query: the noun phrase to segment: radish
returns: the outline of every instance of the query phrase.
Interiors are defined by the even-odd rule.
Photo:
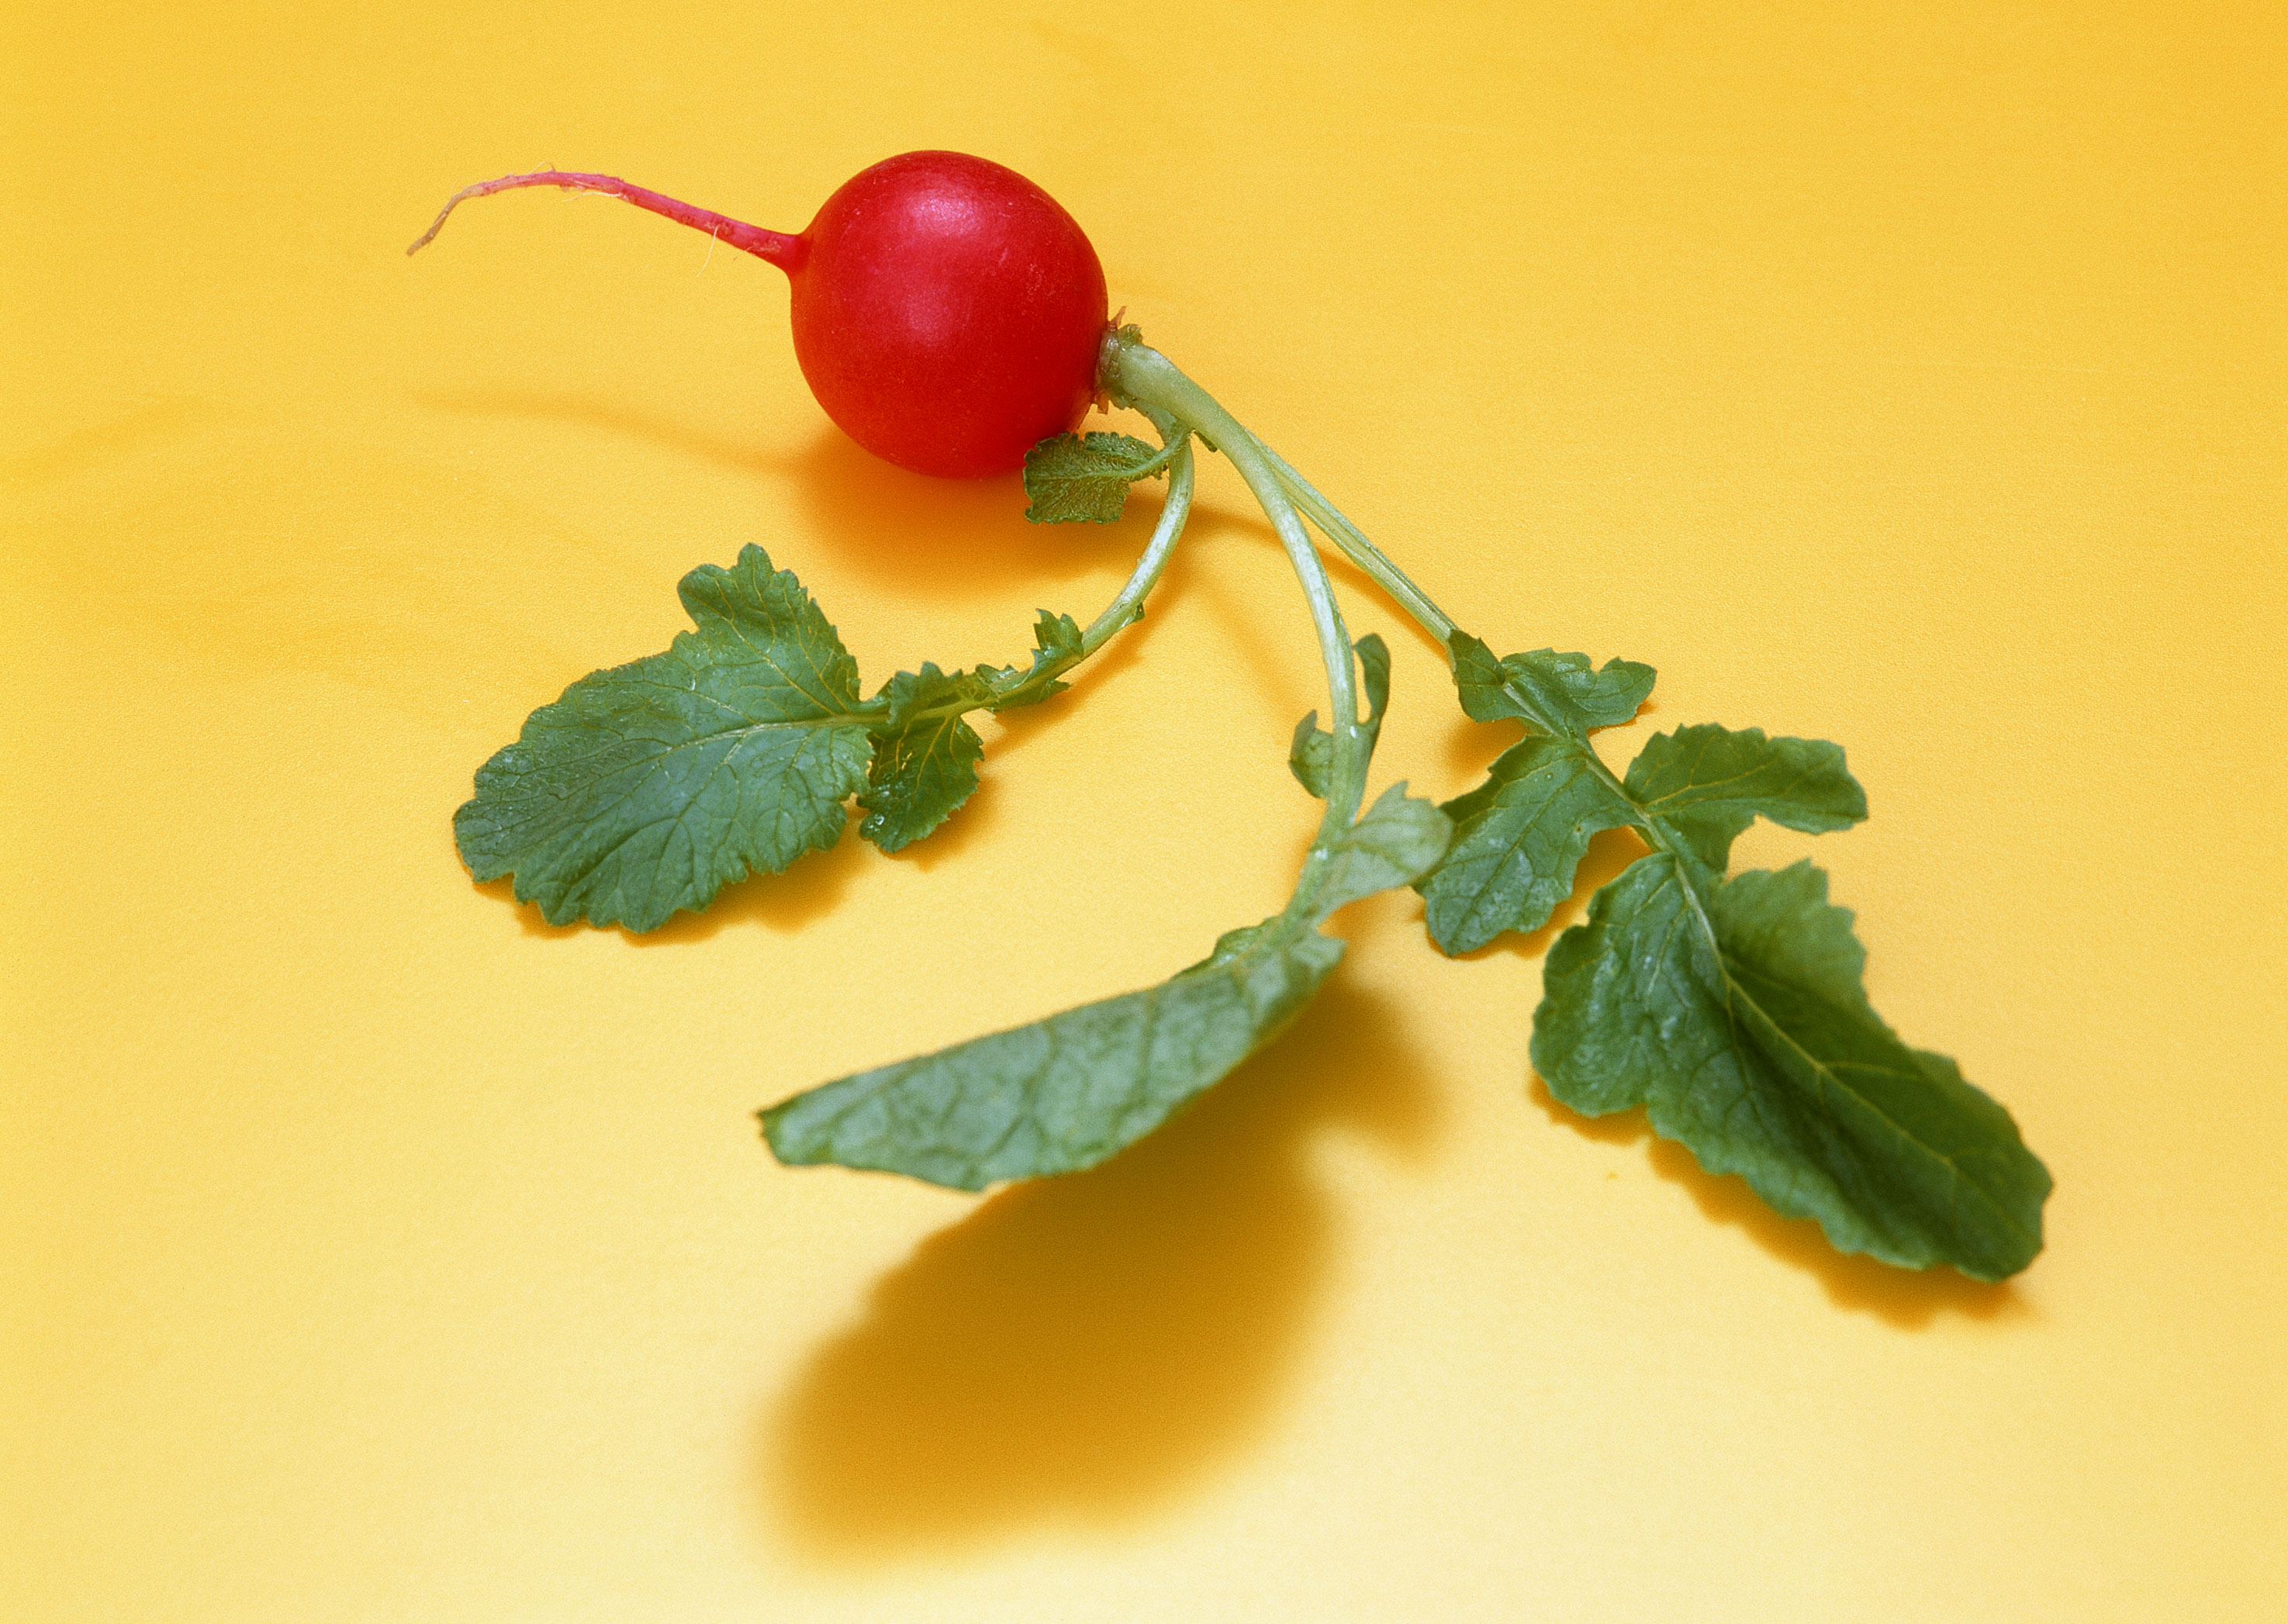
[[[2037,1254],[2050,1177],[2006,1113],[1941,1055],[1908,1049],[1867,1003],[1852,920],[1807,861],[1779,872],[1729,872],[1733,843],[1758,817],[1811,834],[1863,819],[1867,801],[1835,744],[1700,725],[1652,736],[1624,772],[1609,766],[1590,733],[1632,723],[1655,683],[1650,666],[1543,649],[1503,655],[1463,629],[1324,497],[1136,331],[1107,322],[1104,275],[1080,227],[1032,183],[981,158],[927,151],[885,161],[846,183],[798,237],[755,228],[605,176],[550,170],[482,183],[452,198],[417,250],[464,198],[541,184],[615,194],[769,260],[790,275],[796,354],[820,404],[859,444],[910,470],[963,477],[1024,468],[1029,519],[1115,521],[1134,481],[1164,473],[1170,484],[1152,538],[1120,592],[1089,622],[1041,610],[1029,664],[902,670],[866,697],[855,660],[797,577],[750,544],[732,567],[700,566],[680,586],[694,627],[664,653],[583,677],[483,765],[454,826],[459,852],[480,882],[504,876],[550,920],[651,930],[756,870],[775,872],[842,837],[855,797],[860,836],[892,853],[933,832],[976,788],[983,741],[965,717],[1037,703],[1144,609],[1191,509],[1195,440],[1226,457],[1260,503],[1302,589],[1328,685],[1328,726],[1308,714],[1292,733],[1290,768],[1323,808],[1292,896],[1277,915],[1223,935],[1208,956],[1161,984],[804,1090],[759,1114],[781,1161],[893,1170],[964,1190],[1090,1168],[1162,1123],[1268,1042],[1303,1009],[1344,955],[1322,927],[1352,900],[1411,884],[1436,946],[1456,955],[1542,928],[1569,896],[1594,833],[1633,829],[1645,851],[1546,951],[1530,1055],[1553,1097],[1589,1115],[1638,1106],[1712,1172],[1740,1174],[1783,1215],[1816,1218],[1838,1249],[1997,1280]],[[1442,649],[1464,713],[1520,735],[1474,790],[1436,806],[1393,785],[1369,806],[1366,782],[1390,691],[1391,654],[1375,635],[1351,639],[1307,520]],[[1069,432],[1093,398],[1140,411],[1163,442]],[[941,967],[949,977],[992,972],[1027,945],[981,943]],[[1086,893],[1069,911],[1124,929],[1112,899]],[[1164,733],[1204,724],[1172,706]]]
[[[769,261],[789,275],[795,354],[814,396],[830,417],[862,447],[890,462],[925,474],[971,478],[1013,471],[1036,443],[1074,427],[1094,397],[1099,347],[1108,326],[1105,278],[1095,253],[1076,221],[1039,187],[1005,167],[964,154],[924,150],[892,158],[863,170],[836,191],[798,236],[756,227],[608,176],[549,170],[475,184],[455,195],[409,254],[427,244],[463,200],[543,185],[616,196]]]

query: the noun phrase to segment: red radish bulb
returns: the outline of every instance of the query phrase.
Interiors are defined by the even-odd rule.
[[[973,478],[1014,471],[1037,441],[1075,427],[1094,395],[1099,346],[1108,326],[1105,280],[1096,255],[1076,221],[1039,187],[1003,166],[967,154],[927,150],[890,158],[862,171],[835,191],[799,236],[762,230],[607,176],[551,170],[483,182],[457,193],[411,252],[428,242],[461,200],[535,185],[607,193],[704,232],[778,265],[790,278],[793,347],[807,384],[827,415],[858,443],[886,460],[924,474]]]

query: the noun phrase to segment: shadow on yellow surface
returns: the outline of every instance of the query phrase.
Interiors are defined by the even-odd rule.
[[[1143,1513],[1194,1482],[1268,1423],[1318,1302],[1334,1251],[1336,1216],[1307,1168],[1307,1145],[1330,1124],[1362,1129],[1396,1152],[1419,1154],[1434,1130],[1433,1095],[1419,1061],[1398,1046],[1390,1011],[1338,977],[1294,1031],[1218,1087],[1180,1120],[1097,1169],[1005,1189],[960,1223],[930,1238],[877,1286],[862,1321],[817,1351],[770,1418],[761,1467],[775,1523],[793,1544],[822,1564],[864,1566],[925,1550],[969,1546],[1042,1522],[1113,1523]]]
[[[1944,1312],[1984,1321],[2030,1311],[2013,1285],[1978,1282],[1945,1267],[1921,1271],[1895,1268],[1864,1256],[1835,1252],[1815,1221],[1784,1218],[1764,1204],[1743,1178],[1704,1172],[1684,1145],[1655,1136],[1641,1107],[1600,1119],[1582,1116],[1555,1099],[1537,1073],[1531,1077],[1529,1097],[1553,1121],[1592,1138],[1613,1144],[1647,1144],[1648,1162],[1660,1176],[1683,1187],[1706,1218],[1741,1229],[1768,1255],[1812,1274],[1836,1306],[1870,1313],[1902,1329],[1921,1329]]]
[[[883,462],[830,428],[787,460],[810,534],[823,537],[840,557],[902,596],[948,600],[1036,590],[1107,563],[1127,563],[1146,544],[1162,486],[1148,481],[1118,524],[1036,524],[1023,519],[1028,499],[1017,473],[977,479],[943,479],[912,473]],[[1101,605],[1061,606],[1084,624]],[[949,651],[940,662],[965,661],[971,657]]]
[[[623,402],[552,391],[496,388],[425,395],[421,403],[434,408],[489,417],[524,418],[580,426],[670,448],[733,471],[783,477],[802,507],[802,535],[822,538],[843,558],[904,595],[948,599],[997,594],[1045,582],[1058,582],[1142,547],[1156,505],[1147,487],[1119,525],[1035,525],[1022,518],[1027,500],[1017,473],[978,479],[941,479],[913,473],[877,459],[820,417],[820,431],[798,450],[777,449],[762,437],[708,429]],[[756,536],[779,563],[784,549],[775,537]],[[1106,419],[1092,417],[1084,429],[1106,427]]]

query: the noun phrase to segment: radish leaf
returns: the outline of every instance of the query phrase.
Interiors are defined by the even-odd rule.
[[[1125,434],[1095,432],[1084,435],[1065,433],[1041,441],[1025,455],[1023,481],[1029,501],[1024,518],[1037,523],[1090,522],[1110,523],[1121,518],[1130,485],[1136,479],[1158,473],[1169,461],[1172,448],[1158,448]]]
[[[1449,836],[1447,820],[1429,803],[1405,796],[1402,784],[1387,789],[1366,813],[1335,837],[1315,843],[1289,907],[1264,923],[1227,933],[1207,958],[1158,986],[1081,1006],[1034,1023],[815,1087],[759,1114],[773,1152],[788,1164],[827,1163],[899,1173],[973,1191],[998,1181],[1076,1171],[1101,1161],[1154,1129],[1275,1036],[1308,1001],[1343,955],[1343,944],[1317,927],[1343,904],[1410,881],[1436,860]]]
[[[1274,929],[1276,921],[1227,937],[1212,956],[1159,986],[1069,1010],[1046,1019],[819,1086],[761,1113],[767,1137],[778,1159],[790,1164],[823,1163],[895,1172],[969,1191],[1003,1180],[1075,1171],[1102,1161],[1148,1132],[1230,1071],[1293,1018],[1342,956],[1343,943],[1308,929]]]
[[[1650,666],[1617,659],[1595,669],[1586,655],[1544,649],[1496,660],[1485,643],[1458,630],[1449,639],[1454,660],[1453,674],[1463,709],[1475,720],[1519,719],[1542,733],[1584,741],[1590,728],[1620,725],[1632,720],[1654,685],[1656,672]]]
[[[1537,733],[1513,747],[1493,763],[1485,784],[1441,807],[1455,824],[1455,837],[1442,862],[1423,883],[1426,926],[1441,949],[1450,955],[1468,954],[1505,931],[1536,930],[1573,890],[1575,872],[1593,832],[1635,822],[1636,812],[1592,769],[1585,743]]]
[[[1590,749],[1589,729],[1629,720],[1651,688],[1649,668],[1545,651],[1498,660],[1467,633],[1450,638],[1460,701],[1474,718],[1521,720],[1532,734],[1496,760],[1485,784],[1442,807],[1457,827],[1445,859],[1421,882],[1428,931],[1446,952],[1468,952],[1505,930],[1533,930],[1569,891],[1592,832],[1634,826],[1654,849],[1593,897],[1586,923],[1567,931],[1547,955],[1532,1059],[1556,1097],[1591,1115],[1646,1104],[1655,1131],[1684,1143],[1711,1172],[1742,1174],[1776,1211],[1818,1220],[1834,1246],[1911,1268],[1946,1263],[1982,1279],[2021,1270],[2040,1248],[2040,1208],[2051,1183],[2004,1109],[1963,1080],[1950,1059],[1907,1049],[1868,1005],[1848,913],[1827,904],[1824,875],[1809,865],[1723,879],[1732,842],[1760,815],[1806,833],[1839,829],[1866,816],[1865,797],[1835,744],[1703,725],[1651,737],[1621,780]]]
[[[875,731],[868,788],[858,798],[868,814],[861,822],[860,834],[887,854],[932,833],[976,788],[982,743],[962,713],[992,704],[991,669],[948,674],[926,662],[918,674],[898,672],[878,697],[888,706],[886,725]]]
[[[1679,834],[1695,856],[1714,872],[1723,871],[1732,842],[1759,814],[1800,832],[1819,833],[1845,828],[1868,815],[1864,793],[1847,770],[1842,748],[1824,741],[1767,737],[1759,728],[1733,732],[1710,724],[1650,737],[1626,772],[1626,789],[1638,812]]]
[[[1307,712],[1293,732],[1289,759],[1290,771],[1311,795],[1324,799],[1333,761],[1334,742],[1331,733],[1317,726],[1317,712]],[[1387,647],[1378,634],[1368,633],[1358,638],[1353,646],[1361,672],[1361,688],[1368,705],[1368,715],[1362,725],[1370,751],[1378,736],[1382,717],[1388,703],[1390,660]]]
[[[1596,761],[1588,744],[1589,729],[1629,721],[1648,694],[1656,677],[1652,667],[1617,659],[1595,669],[1586,655],[1545,649],[1497,660],[1484,643],[1458,630],[1450,638],[1457,693],[1466,714],[1480,721],[1517,720],[1532,734],[1496,760],[1484,784],[1442,807],[1456,824],[1455,838],[1440,867],[1422,882],[1427,930],[1443,952],[1472,952],[1504,931],[1536,930],[1572,889],[1574,874],[1593,832],[1637,821],[1639,817]]]
[[[1021,679],[1008,687],[997,688],[989,706],[996,711],[1036,704],[1070,686],[1054,677],[1055,672],[1070,668],[1084,657],[1083,630],[1069,614],[1055,614],[1044,609],[1037,610],[1034,632],[1037,647],[1030,664]],[[1014,668],[1005,668],[991,675],[999,678],[1014,677]]]
[[[1740,1174],[1780,1214],[1816,1219],[1835,1248],[1917,1269],[1944,1262],[1977,1279],[1998,1279],[2025,1266],[2041,1248],[2041,1204],[2052,1184],[2002,1106],[1964,1081],[1950,1059],[1907,1049],[1870,1007],[1860,981],[1864,955],[1847,911],[1827,903],[1825,875],[1807,863],[1713,883],[1693,875],[1685,859],[1658,852],[1639,860],[1593,899],[1587,922],[1567,931],[1549,954],[1531,1047],[1534,1064],[1556,1097],[1589,1115],[1647,1104],[1655,1130],[1685,1144],[1709,1172]]]
[[[695,629],[678,635],[668,652],[585,677],[528,719],[519,737],[478,770],[474,797],[456,812],[455,836],[464,860],[480,882],[513,873],[516,899],[538,903],[544,919],[654,930],[679,908],[702,909],[721,888],[757,870],[779,872],[807,851],[832,846],[847,819],[842,803],[865,785],[870,718],[859,713],[856,663],[793,574],[775,570],[762,548],[748,545],[729,570],[705,565],[685,576],[679,591]]]

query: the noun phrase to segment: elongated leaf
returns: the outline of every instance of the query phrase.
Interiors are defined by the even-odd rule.
[[[1030,502],[1024,517],[1037,523],[1084,522],[1109,523],[1120,519],[1130,485],[1158,454],[1156,448],[1125,434],[1092,432],[1084,435],[1065,433],[1041,441],[1026,454],[1023,483]]]
[[[780,1161],[795,1164],[823,1162],[903,1173],[937,1184],[973,1191],[1001,1180],[1064,1173],[1096,1164],[1154,1129],[1284,1027],[1340,959],[1343,944],[1314,930],[1275,929],[1275,922],[1219,945],[1217,955],[1157,986],[1092,1003],[927,1056],[827,1083],[762,1113],[765,1133]]]
[[[1740,1174],[1779,1213],[1817,1219],[1834,1246],[1911,1268],[1946,1263],[1978,1279],[1997,1279],[2024,1267],[2041,1248],[2041,1206],[2051,1182],[2002,1107],[1966,1082],[1946,1058],[1908,1050],[1872,1010],[1862,988],[1863,954],[1846,911],[1827,904],[1824,875],[1805,862],[1778,873],[1750,872],[1704,891],[1679,858],[1660,852],[1641,860],[1593,899],[1587,922],[1567,931],[1550,953],[1532,1045],[1533,1060],[1555,1097],[1590,1115],[1646,1104],[1655,1130],[1686,1145],[1708,1171]]]
[[[870,751],[865,719],[850,714],[858,703],[856,664],[792,573],[775,571],[761,547],[747,546],[731,569],[705,566],[687,574],[679,590],[695,629],[678,636],[668,652],[584,677],[528,719],[518,739],[478,770],[475,796],[457,812],[454,833],[463,859],[480,882],[512,873],[517,899],[536,901],[552,924],[581,919],[647,931],[680,908],[701,909],[720,889],[756,870],[779,872],[807,851],[833,845],[847,820],[843,803],[863,786]]]
[[[826,1083],[760,1113],[767,1138],[781,1161],[890,1170],[965,1190],[1002,1180],[1070,1172],[1098,1163],[1154,1129],[1277,1034],[1301,1009],[1340,959],[1344,945],[1316,928],[1336,908],[1377,891],[1408,883],[1442,850],[1449,826],[1436,808],[1393,787],[1343,835],[1312,850],[1291,908],[1260,925],[1227,933],[1208,958],[1159,986],[1089,1004],[938,1052]]]

